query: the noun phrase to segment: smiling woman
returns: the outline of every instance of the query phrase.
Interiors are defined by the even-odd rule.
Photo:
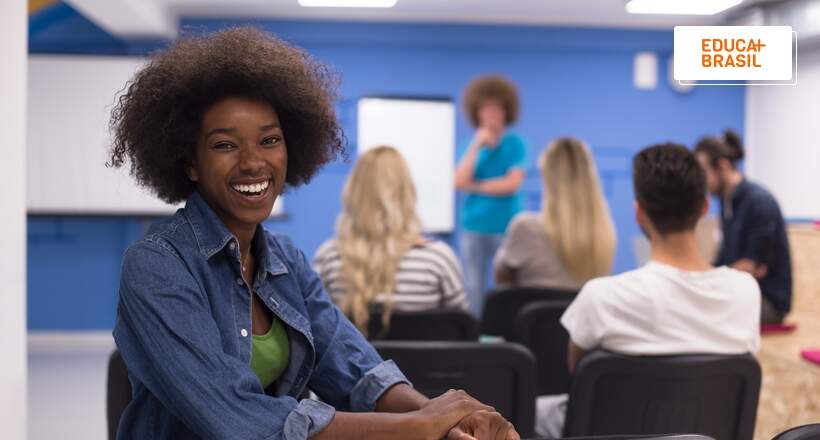
[[[125,251],[114,337],[128,370],[134,394],[120,421],[117,438],[320,439],[353,439],[383,437],[398,439],[464,438],[516,440],[519,434],[496,411],[458,390],[430,400],[412,389],[393,361],[384,361],[332,302],[303,254],[285,237],[267,232],[261,225],[286,185],[301,185],[342,150],[342,135],[334,113],[335,80],[328,70],[297,48],[252,28],[239,28],[176,43],[138,72],[115,107],[110,125],[115,136],[110,162],[118,167],[127,163],[138,182],[169,203],[186,200],[186,206],[168,219],[153,225],[146,236]],[[323,400],[298,399],[308,387]]]

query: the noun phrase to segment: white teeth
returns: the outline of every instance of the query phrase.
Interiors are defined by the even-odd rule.
[[[242,184],[238,184],[232,185],[232,188],[239,192],[256,194],[264,191],[268,188],[270,181],[266,181],[261,183],[248,185]]]

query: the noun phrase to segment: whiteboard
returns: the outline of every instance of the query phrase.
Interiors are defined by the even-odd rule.
[[[437,100],[382,98],[361,98],[358,103],[358,150],[360,154],[379,145],[389,145],[398,149],[407,161],[417,192],[417,209],[424,231],[433,233],[450,232],[454,229],[454,187],[455,105],[449,100]]]
[[[110,113],[118,93],[145,62],[145,58],[123,57],[31,55],[28,62],[27,139],[27,212],[34,214],[162,215],[173,213],[179,206],[165,204],[145,189],[138,186],[128,172],[128,164],[119,169],[106,167],[111,139],[108,129]],[[282,212],[281,196],[273,210],[273,216]]]
[[[820,219],[820,205],[818,195],[820,176],[816,169],[820,163],[820,144],[817,132],[817,117],[820,112],[820,102],[817,98],[820,94],[820,48],[799,53],[797,60],[797,83],[792,86],[746,86],[746,172],[750,179],[758,182],[772,191],[787,219]]]

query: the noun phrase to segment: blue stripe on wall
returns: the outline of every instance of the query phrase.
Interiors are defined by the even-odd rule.
[[[356,100],[369,95],[405,95],[448,96],[457,101],[470,78],[484,72],[500,72],[510,77],[520,86],[523,113],[516,129],[531,142],[531,164],[549,140],[559,135],[575,135],[587,141],[593,149],[618,232],[619,244],[614,271],[618,272],[635,267],[631,238],[640,233],[633,220],[630,173],[631,155],[648,144],[671,140],[691,145],[702,135],[730,128],[743,132],[745,95],[743,87],[699,88],[686,95],[678,94],[667,85],[666,62],[672,51],[672,32],[595,29],[422,24],[382,24],[292,21],[252,21],[305,48],[320,60],[330,64],[342,75],[342,100],[337,108],[353,152],[356,138]],[[29,218],[29,328],[34,329],[108,329],[113,323],[121,255],[127,244],[139,238],[144,222],[134,218],[38,217]],[[286,219],[268,222],[267,227],[290,236],[309,256],[330,235],[340,206],[339,191],[351,165],[339,162],[326,167],[308,186],[293,190],[285,196]],[[659,87],[652,91],[638,91],[632,85],[632,64],[635,51],[654,50],[660,57]],[[183,19],[183,33],[207,32],[246,21]],[[524,187],[527,208],[536,210],[540,203],[540,181],[536,170],[530,169]],[[461,112],[457,122],[457,138],[463,142],[472,134]],[[456,233],[442,237],[454,244]],[[41,44],[36,51],[49,52]],[[99,53],[89,46],[88,53]]]

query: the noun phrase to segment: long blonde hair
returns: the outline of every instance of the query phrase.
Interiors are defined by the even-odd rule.
[[[383,328],[388,328],[393,306],[393,292],[395,288],[395,275],[401,256],[421,238],[421,227],[416,211],[416,192],[407,164],[398,151],[390,146],[379,146],[367,152],[359,158],[343,189],[342,200],[342,212],[337,221],[337,244],[341,258],[341,270],[346,292],[341,308],[361,331],[366,334],[374,299],[381,293],[385,296],[382,313]]]
[[[613,222],[605,199],[602,193],[594,160],[587,146],[580,140],[568,136],[552,141],[538,160],[544,186],[542,208],[542,218],[549,238],[569,274],[579,283],[583,283],[593,278],[609,273],[613,262],[616,240]]]

